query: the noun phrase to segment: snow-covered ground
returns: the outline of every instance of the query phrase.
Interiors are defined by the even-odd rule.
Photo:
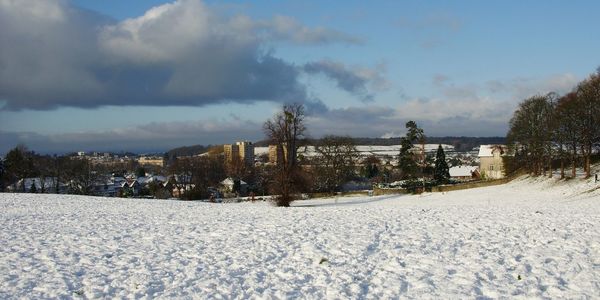
[[[127,298],[150,297],[183,298],[388,298],[392,297],[453,299],[458,298],[529,298],[533,297],[574,298],[600,298],[600,185],[588,180],[571,180],[566,182],[544,179],[520,179],[506,185],[468,190],[412,196],[395,196],[344,198],[300,201],[291,208],[277,208],[265,203],[216,204],[194,202],[19,194],[0,194],[0,298]]]

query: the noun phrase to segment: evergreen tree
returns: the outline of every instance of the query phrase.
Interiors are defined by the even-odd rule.
[[[137,168],[135,173],[136,173],[137,178],[138,177],[144,177],[146,176],[146,172],[145,168],[140,166],[140,167]]]
[[[32,193],[37,193],[37,188],[35,184],[35,181],[33,181],[30,187],[30,188],[29,192]]]
[[[441,145],[439,145],[437,151],[435,160],[434,175],[434,180],[435,180],[439,183],[447,183],[450,178],[449,169],[448,165],[446,161],[445,153]]]
[[[5,188],[5,172],[4,161],[1,157],[0,160],[0,192],[4,192]]]
[[[423,142],[425,138],[424,134],[423,129],[419,128],[414,121],[410,121],[406,123],[407,132],[406,136],[401,138],[401,147],[399,157],[399,167],[402,174],[402,178],[407,179],[414,178],[418,175],[418,171],[417,158],[412,150],[414,142]]]

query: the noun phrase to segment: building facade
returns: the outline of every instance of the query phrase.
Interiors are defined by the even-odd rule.
[[[248,165],[254,164],[255,157],[254,154],[254,146],[251,142],[245,141],[241,141],[234,144],[228,144],[224,145],[224,158],[226,163],[231,163],[235,161],[241,161]]]
[[[275,165],[276,165],[280,164],[284,162],[284,158],[287,158],[287,148],[285,147],[280,148],[278,145],[269,145],[269,163]]]
[[[504,170],[503,156],[505,156],[507,152],[506,146],[502,145],[481,145],[480,147],[478,156],[480,160],[479,173],[483,179],[500,179],[505,177]]]
[[[141,166],[146,166],[151,165],[153,166],[164,167],[164,158],[159,156],[141,156],[143,157],[139,157],[138,162]]]

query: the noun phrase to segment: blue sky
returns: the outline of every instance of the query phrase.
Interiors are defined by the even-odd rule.
[[[0,154],[22,142],[38,152],[59,152],[83,150],[114,151],[161,151],[182,145],[227,143],[236,140],[262,140],[261,124],[288,101],[305,102],[309,111],[308,126],[311,136],[318,137],[324,134],[382,137],[403,135],[406,120],[416,120],[428,135],[503,136],[515,106],[525,97],[553,91],[564,94],[600,66],[600,19],[596,16],[600,3],[593,1],[387,1],[202,1],[198,0],[162,1],[73,0],[67,1],[0,1]]]

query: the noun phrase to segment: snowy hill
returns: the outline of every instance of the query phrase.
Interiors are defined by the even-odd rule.
[[[103,198],[59,195],[0,194],[0,298],[33,298],[82,297],[90,298],[155,297],[297,298],[387,298],[398,296],[409,298],[433,298],[516,297],[587,298],[600,296],[600,185],[588,180],[557,181],[525,178],[500,186],[415,196],[364,197],[299,201],[291,208],[275,208],[266,203],[214,204],[195,202]]]

